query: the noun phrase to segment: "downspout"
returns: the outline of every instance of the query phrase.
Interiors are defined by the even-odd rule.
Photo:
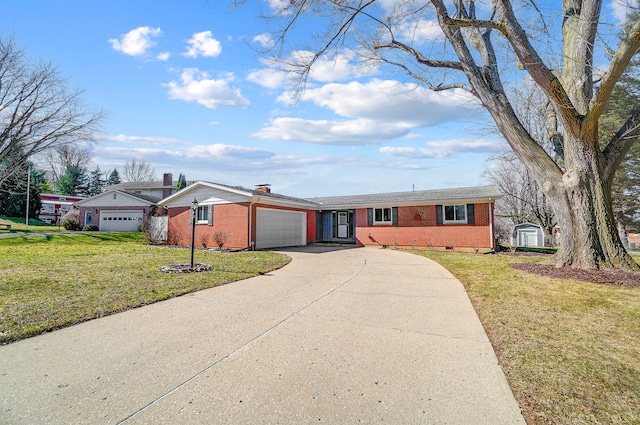
[[[493,226],[493,209],[494,204],[493,202],[489,202],[489,221],[490,241],[490,248],[495,251],[495,240]]]
[[[248,230],[249,228],[248,237],[248,246],[250,251],[252,251],[255,249],[255,245],[253,240],[252,239],[252,218],[253,214],[252,213],[254,202],[250,202],[249,205],[249,217]]]

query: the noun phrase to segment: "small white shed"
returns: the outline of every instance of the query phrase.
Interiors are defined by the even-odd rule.
[[[534,247],[544,247],[544,232],[541,226],[531,223],[522,223],[514,227],[511,238],[511,246]]]

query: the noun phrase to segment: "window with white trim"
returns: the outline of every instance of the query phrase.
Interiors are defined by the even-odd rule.
[[[392,219],[392,207],[387,207],[385,208],[374,208],[373,215],[373,224],[392,224],[393,220]]]
[[[461,205],[444,205],[444,223],[467,223],[466,208],[466,203]]]
[[[209,207],[210,206],[207,205],[203,206],[198,206],[196,217],[196,224],[207,224],[209,219]]]

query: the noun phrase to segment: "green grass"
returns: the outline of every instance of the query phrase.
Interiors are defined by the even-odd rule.
[[[196,250],[194,261],[214,265],[214,271],[195,273],[161,273],[160,267],[171,264],[187,264],[190,260],[190,251],[186,249],[147,245],[141,233],[96,233],[87,234],[28,236],[0,239],[0,343],[6,343],[95,318],[191,292],[247,278],[279,268],[291,261],[289,257],[269,252],[220,253]]]
[[[417,252],[445,266],[463,283],[490,339],[528,424],[640,424],[640,290],[547,278],[512,269],[509,265],[514,262],[542,261],[545,257],[517,257],[429,252]]]
[[[56,232],[60,230],[65,231],[64,227],[60,226],[49,225],[39,220],[33,218],[29,219],[29,226],[26,227],[25,218],[6,217],[2,216],[0,219],[0,224],[10,224],[12,228],[10,231],[4,230],[0,230],[0,234],[2,233],[21,232],[29,233],[34,232]]]

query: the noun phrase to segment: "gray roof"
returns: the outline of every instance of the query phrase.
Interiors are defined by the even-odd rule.
[[[271,192],[266,192],[255,189],[250,189],[240,186],[234,186],[218,183],[210,182],[213,184],[220,186],[225,187],[236,190],[250,193],[255,196],[259,196],[289,201],[308,204],[311,206],[318,206],[318,204],[312,200],[293,197]]]
[[[103,190],[122,190],[124,191],[138,189],[161,189],[165,187],[162,181],[149,181],[145,182],[127,182],[106,186]],[[177,183],[175,180],[170,187],[175,187]]]
[[[388,204],[432,204],[440,202],[444,203],[459,200],[487,200],[499,198],[501,195],[495,186],[477,186],[472,187],[415,191],[382,193],[374,194],[325,197],[308,198],[307,200],[318,204],[326,208],[337,207],[359,207],[367,205]]]
[[[162,199],[156,197],[147,195],[139,194],[132,192],[124,190],[121,191],[126,194],[135,197],[144,201],[150,202],[155,204],[160,203],[158,202]]]

